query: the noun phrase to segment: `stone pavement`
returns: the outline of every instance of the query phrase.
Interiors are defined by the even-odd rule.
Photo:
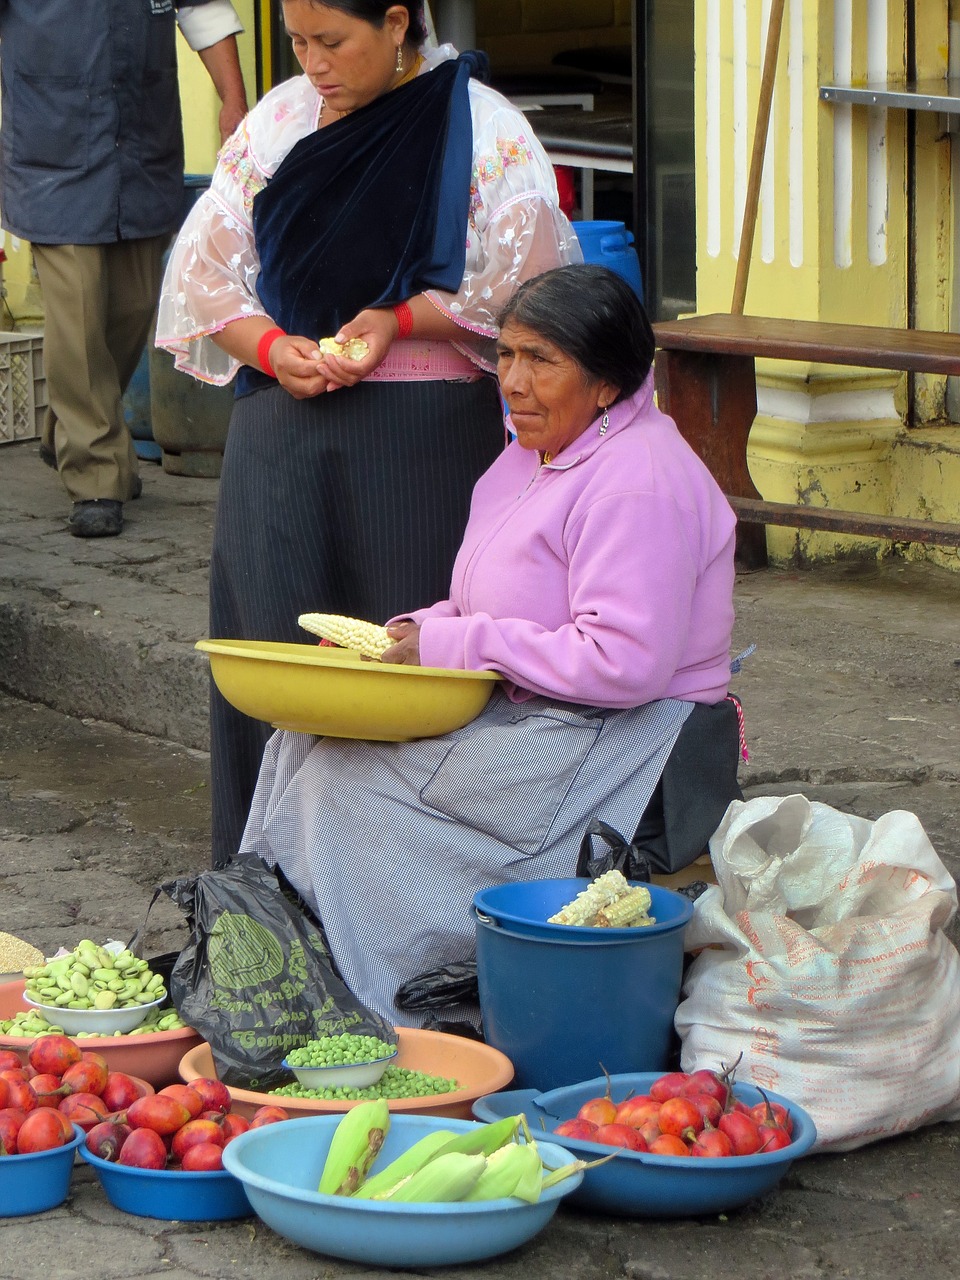
[[[205,632],[206,573],[217,482],[171,476],[144,463],[144,497],[124,508],[129,522],[121,538],[86,541],[70,537],[64,525],[69,506],[55,475],[38,462],[35,444],[0,446],[0,871],[0,926],[48,950],[86,935],[129,938],[159,881],[203,868],[208,858],[205,661],[192,646]],[[898,807],[917,812],[948,868],[960,874],[957,784],[960,675],[960,575],[894,561],[886,565],[744,575],[737,584],[737,647],[759,646],[734,684],[744,703],[751,757],[740,773],[748,794],[799,792],[869,818]],[[899,1280],[916,1272],[938,1280],[956,1274],[960,1125],[939,1125],[849,1154],[805,1158],[776,1193],[729,1217],[675,1222],[628,1222],[563,1211],[533,1245],[483,1268],[495,1280],[545,1275],[561,1280],[763,1280],[849,1276]],[[173,1224],[125,1215],[110,1208],[88,1169],[81,1166],[68,1204],[40,1217],[2,1221],[0,1280],[46,1280],[50,1277],[258,1277],[270,1273],[298,1280],[384,1274],[307,1253],[281,1240],[255,1219],[240,1224]],[[149,952],[178,948],[185,938],[178,911],[164,898],[150,915]]]

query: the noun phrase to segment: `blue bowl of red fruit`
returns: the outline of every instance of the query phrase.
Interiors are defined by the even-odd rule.
[[[546,1091],[509,1090],[479,1098],[472,1108],[477,1118],[487,1122],[524,1111],[533,1133],[546,1129],[550,1139],[585,1161],[605,1161],[586,1170],[582,1184],[569,1196],[569,1203],[616,1216],[647,1218],[670,1218],[707,1215],[734,1210],[771,1191],[788,1172],[794,1160],[809,1152],[816,1139],[816,1127],[808,1112],[780,1094],[727,1079],[722,1072],[705,1071],[693,1073],[623,1073]]]

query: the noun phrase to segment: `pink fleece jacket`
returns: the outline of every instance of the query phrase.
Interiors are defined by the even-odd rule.
[[[735,516],[715,481],[669,418],[654,407],[652,374],[634,396],[612,407],[605,433],[599,420],[548,464],[541,464],[537,453],[512,442],[475,485],[469,520],[453,572],[450,599],[406,616],[420,624],[420,662],[440,668],[497,670],[508,678],[507,694],[519,702],[534,693],[580,704],[625,708],[668,697],[714,704],[727,694],[733,610]]]

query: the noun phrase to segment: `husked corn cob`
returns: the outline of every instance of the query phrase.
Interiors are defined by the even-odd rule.
[[[651,901],[651,896],[648,890],[640,885],[631,889],[625,894],[599,910],[594,924],[599,927],[627,927],[655,923],[647,914]]]
[[[317,345],[323,354],[333,354],[350,360],[361,361],[369,352],[369,346],[363,338],[349,338],[343,344],[339,343],[332,337],[327,337],[319,340]]]
[[[481,1201],[514,1196],[529,1203],[536,1203],[540,1196],[543,1174],[543,1168],[539,1153],[534,1144],[509,1143],[495,1151],[486,1159],[486,1164],[477,1181],[464,1199],[468,1201]]]
[[[449,1152],[444,1155],[437,1155],[418,1171],[405,1178],[390,1191],[373,1199],[392,1203],[404,1203],[451,1202],[463,1200],[478,1180],[486,1165],[486,1158],[481,1154],[468,1154],[460,1152]]]
[[[519,1114],[501,1119],[452,1136],[437,1154],[445,1154],[455,1152],[488,1156],[507,1144],[515,1143],[521,1127],[527,1132],[525,1117]]]
[[[382,1170],[365,1180],[353,1195],[356,1199],[371,1199],[388,1192],[402,1180],[423,1168],[433,1156],[437,1155],[449,1140],[457,1136],[451,1131],[434,1129],[410,1147]]]
[[[376,624],[342,615],[318,613],[306,613],[298,617],[298,624],[306,630],[341,647],[357,650],[366,657],[378,659],[392,643],[385,628]]]
[[[612,870],[605,873],[595,880],[576,896],[574,900],[548,919],[549,923],[572,925],[592,925],[597,914],[602,908],[630,890],[630,884],[619,871]]]
[[[334,1132],[317,1189],[321,1194],[338,1195],[351,1195],[362,1182],[382,1145],[391,1124],[388,1103],[383,1098],[363,1102],[345,1113]]]

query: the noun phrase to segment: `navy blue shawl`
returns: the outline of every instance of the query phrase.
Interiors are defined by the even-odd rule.
[[[253,229],[262,267],[256,290],[267,313],[284,331],[319,338],[332,335],[364,308],[393,305],[432,287],[456,292],[463,278],[473,154],[473,135],[467,83],[479,64],[470,52],[383,95],[328,127],[315,131],[295,144],[253,203]],[[239,396],[271,382],[265,375],[245,365],[237,378]]]

